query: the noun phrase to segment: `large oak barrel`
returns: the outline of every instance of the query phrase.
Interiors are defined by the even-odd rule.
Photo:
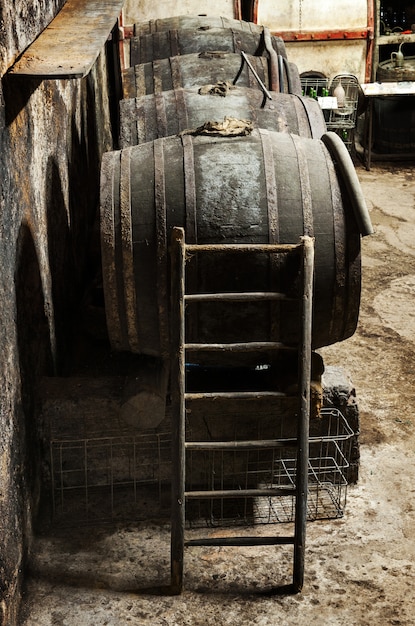
[[[171,137],[108,153],[103,156],[101,175],[101,239],[104,287],[108,330],[113,349],[165,356],[169,351],[169,236],[174,225],[185,227],[187,241],[203,243],[293,243],[303,234],[315,236],[315,282],[312,345],[316,348],[343,340],[353,334],[358,318],[360,291],[360,235],[356,217],[356,197],[360,189],[351,189],[344,173],[349,167],[340,160],[350,159],[347,150],[333,158],[330,144],[339,137],[330,132],[320,140],[304,138],[291,134],[256,130],[246,137]],[[224,342],[278,339],[290,342],[298,340],[298,327],[295,313],[289,309],[278,315],[268,303],[253,303],[238,309],[239,321],[230,323],[226,304],[210,303],[199,310],[189,340]],[[296,273],[288,263],[268,263],[268,257],[261,255],[235,260],[224,255],[207,256],[197,265],[197,274],[189,278],[195,289],[203,291],[273,291],[276,285],[288,289]]]
[[[130,41],[130,66],[141,63],[145,63],[174,56],[206,51],[222,51],[239,52],[243,51],[248,54],[259,55],[266,53],[264,38],[261,33],[254,34],[246,31],[234,29],[213,28],[208,31],[191,29],[162,31],[138,37],[133,37]],[[273,50],[279,55],[286,58],[285,44],[281,38],[274,36],[270,37]]]
[[[246,88],[236,88],[229,90],[223,96],[198,93],[200,89],[194,88],[185,90],[181,89],[133,99],[125,99],[120,102],[120,147],[123,148],[164,137],[177,134],[183,131],[196,129],[209,121],[220,121],[227,117],[250,121],[252,126],[280,132],[290,132],[307,137],[319,138],[327,131],[323,114],[316,100],[298,95],[269,92],[273,100],[266,98],[260,91]]]
[[[243,60],[240,54],[223,51],[209,51],[202,53],[189,54],[136,65],[122,71],[123,94],[125,98],[132,98],[174,89],[187,88],[220,82],[227,82],[232,83],[237,78],[237,86],[261,89],[258,81],[248,66]],[[301,94],[301,85],[297,67],[285,60],[283,64],[283,84],[286,92]],[[247,55],[247,59],[266,88],[270,89],[270,63],[267,57]]]
[[[162,31],[185,29],[193,29],[208,30],[212,28],[222,28],[240,30],[256,34],[262,34],[263,26],[254,23],[222,16],[200,15],[195,16],[189,15],[181,15],[164,18],[154,19],[147,21],[141,21],[134,24],[134,36],[138,37],[140,36]]]

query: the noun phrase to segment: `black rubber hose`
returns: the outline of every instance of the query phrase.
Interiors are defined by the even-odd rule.
[[[353,209],[356,221],[360,232],[363,237],[374,233],[374,231],[358,177],[349,153],[341,138],[335,132],[328,132],[320,137],[339,169],[346,186],[347,190]]]

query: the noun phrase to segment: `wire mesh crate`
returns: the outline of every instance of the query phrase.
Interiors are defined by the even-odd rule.
[[[319,420],[313,420],[310,439],[308,473],[309,487],[307,520],[338,518],[342,516],[345,508],[348,482],[347,477],[352,441],[354,434],[340,410],[323,408]],[[189,480],[188,489],[201,488],[212,490],[286,487],[293,487],[296,482],[296,461],[294,448],[291,455],[286,455],[286,450],[276,448],[271,450],[219,452],[215,451],[193,453],[188,470]],[[198,527],[202,525],[215,526],[251,525],[294,521],[295,497],[292,495],[267,497],[200,500],[192,500],[188,505],[187,520],[189,527]]]
[[[171,466],[171,432],[167,419],[160,432],[150,431],[137,434],[125,433],[118,435],[74,439],[58,438],[50,440],[50,475],[53,523],[64,525],[126,521],[169,516]],[[311,420],[310,437],[308,520],[342,517],[346,502],[347,476],[354,433],[339,410],[322,408],[320,418]],[[293,486],[296,478],[295,451],[276,449],[265,449],[256,451],[208,452],[191,452],[187,468],[188,488],[210,489]],[[294,496],[268,497],[201,500],[189,501],[187,509],[187,525],[192,527],[250,525],[293,521],[294,517]],[[284,419],[279,427],[278,437],[293,438],[292,423]],[[256,431],[258,438],[264,437],[264,423],[252,417],[252,431]],[[232,432],[242,428],[239,415],[229,427]]]
[[[168,506],[168,495],[165,499],[166,486],[169,482],[171,473],[171,436],[169,432],[144,432],[137,435],[126,434],[118,436],[89,438],[73,440],[51,440],[50,445],[50,453],[52,512],[55,521],[62,524],[70,524],[74,522],[99,522],[132,519],[143,519],[156,515],[160,515],[163,504]]]
[[[304,95],[317,99],[322,107],[328,131],[336,132],[340,136],[349,150],[351,152],[356,123],[360,89],[359,83],[355,75],[337,75],[332,79],[309,76],[301,77],[302,91]],[[341,94],[338,93],[337,89],[341,89]],[[335,101],[329,100],[335,96]]]

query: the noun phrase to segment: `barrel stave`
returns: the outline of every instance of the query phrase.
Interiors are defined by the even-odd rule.
[[[161,327],[168,328],[168,302],[159,302],[159,286],[168,283],[169,270],[168,251],[169,234],[173,226],[184,226],[187,239],[203,243],[266,243],[271,242],[294,243],[305,233],[315,237],[316,252],[313,336],[313,349],[345,339],[353,333],[357,323],[360,287],[360,238],[349,196],[345,191],[334,163],[322,141],[257,129],[249,137],[169,137],[122,150],[129,153],[129,161],[104,155],[105,187],[109,168],[120,168],[121,163],[129,163],[129,173],[119,172],[119,180],[128,179],[132,187],[130,194],[132,227],[123,230],[132,233],[131,250],[138,311],[142,311],[137,324],[143,336],[138,337],[141,352],[151,354],[165,354],[169,347],[162,338]],[[248,341],[254,339],[296,341],[298,329],[294,312],[256,303],[239,308],[237,324],[230,322],[228,305],[197,306],[190,329],[190,340],[217,341]],[[190,290],[267,290],[276,287],[289,288],[297,269],[289,259],[280,265],[270,264],[264,255],[236,260],[225,257],[208,256],[189,274]],[[102,196],[108,200],[102,203],[102,248],[123,238],[108,238],[104,229],[111,223],[119,224],[106,214],[113,209],[106,190]],[[109,268],[104,268],[105,294],[112,286],[105,283]],[[102,257],[108,260],[117,256],[106,251]],[[164,215],[165,224],[161,229],[158,219]],[[108,305],[118,306],[110,294]],[[120,349],[134,350],[128,343]],[[114,190],[114,207],[118,201]]]

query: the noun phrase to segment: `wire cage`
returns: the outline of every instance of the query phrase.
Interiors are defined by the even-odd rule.
[[[353,145],[354,131],[356,124],[358,107],[360,92],[360,86],[358,80],[354,75],[345,74],[335,76],[332,80],[325,78],[313,76],[301,76],[302,94],[317,99],[322,107],[328,131],[336,132],[341,137],[350,153]],[[324,97],[335,97],[337,101],[323,100]],[[333,106],[333,108],[325,108],[325,106]]]
[[[339,409],[323,408],[319,419],[313,420],[309,450],[308,479],[309,483],[307,515],[308,520],[339,518],[343,515],[346,502],[348,480],[347,475],[354,433]],[[290,457],[285,449],[277,448],[270,450],[219,452],[215,451],[192,453],[189,468],[189,489],[199,488],[202,482],[204,488],[209,490],[287,487],[296,486],[296,461],[294,448]],[[187,521],[189,527],[214,526],[251,525],[294,521],[295,511],[295,496],[290,495],[244,498],[200,500],[193,500],[188,504]],[[204,458],[196,458],[197,454],[204,454]]]
[[[116,522],[169,516],[171,468],[171,434],[169,422],[165,420],[159,431],[144,431],[139,434],[124,433],[103,437],[92,437],[75,439],[55,438],[50,441],[50,476],[52,515],[55,525],[64,525]],[[347,476],[354,433],[339,409],[322,408],[320,417],[311,420],[310,435],[308,513],[308,520],[336,518],[342,516],[346,504]],[[292,487],[296,481],[295,451],[278,449],[247,451],[191,451],[187,468],[188,488],[214,489],[285,486]],[[187,507],[187,526],[192,527],[250,525],[293,521],[295,501],[293,496],[197,500],[190,500]],[[278,435],[292,439],[291,423],[284,419]],[[253,418],[252,427],[259,439],[263,437],[263,423]],[[240,421],[235,417],[235,431],[240,427]]]
[[[50,442],[51,495],[52,515],[55,522],[63,525],[81,522],[89,523],[145,519],[154,515],[160,515],[164,508],[168,508],[168,484],[171,473],[171,432],[144,432],[136,435],[124,434],[118,436],[94,437],[73,440],[55,439]]]

